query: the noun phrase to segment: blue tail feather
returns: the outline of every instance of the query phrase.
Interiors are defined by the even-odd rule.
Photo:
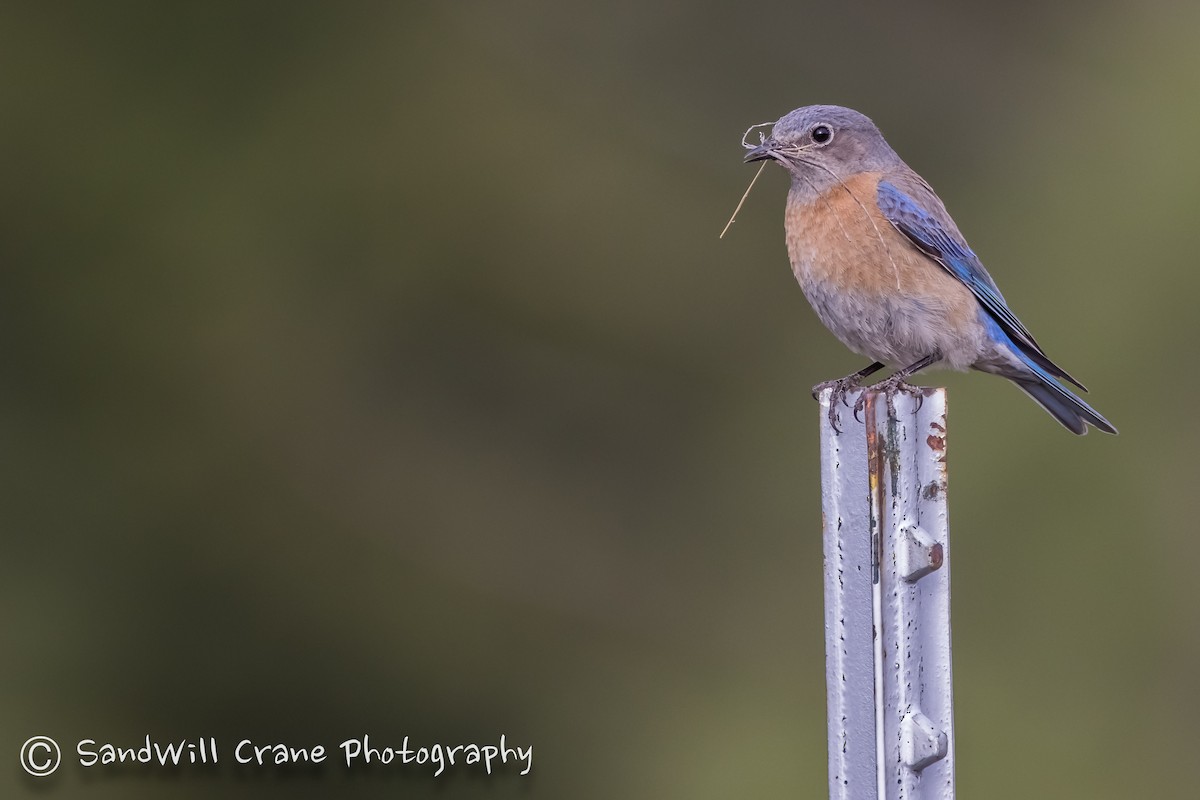
[[[987,312],[981,308],[981,317],[993,341],[1006,345],[1009,350],[1021,360],[1024,370],[1000,373],[1012,381],[1044,409],[1069,430],[1076,434],[1085,435],[1089,424],[1107,433],[1118,434],[1117,430],[1111,423],[1084,401],[1060,384],[1051,371],[1041,365],[1043,360],[1055,366],[1055,370],[1065,376],[1063,372],[1039,351],[1040,358],[1035,358],[1022,347],[1014,342]],[[1078,385],[1073,379],[1067,378]]]
[[[1082,435],[1087,433],[1087,425],[1090,424],[1107,433],[1116,434],[1117,430],[1111,423],[1082,400],[1067,390],[1050,376],[1042,374],[1040,368],[1031,365],[1032,375],[1028,378],[1011,378],[1015,384],[1070,431]]]

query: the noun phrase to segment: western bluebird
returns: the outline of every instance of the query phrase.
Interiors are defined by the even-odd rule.
[[[1085,434],[1089,424],[1109,434],[1117,432],[1110,422],[1056,380],[1062,378],[1085,392],[1085,387],[1050,360],[1008,306],[990,275],[968,245],[933,189],[895,153],[869,118],[848,108],[816,104],[793,111],[775,122],[769,136],[747,153],[745,161],[776,160],[792,177],[785,215],[786,242],[794,275],[819,318],[848,348],[875,361],[858,372],[814,389],[833,388],[829,416],[836,429],[836,406],[867,377],[887,365],[900,368],[890,377],[874,386],[890,393],[911,389],[904,379],[934,363],[962,371],[971,368],[1007,377],[1074,434]]]

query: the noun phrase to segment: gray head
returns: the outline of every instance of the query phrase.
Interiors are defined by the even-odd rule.
[[[814,105],[796,109],[775,122],[770,134],[760,145],[751,147],[745,158],[746,162],[773,159],[791,173],[794,184],[802,183],[812,191],[819,192],[860,172],[887,171],[903,164],[871,120],[861,113],[844,107],[829,105]]]

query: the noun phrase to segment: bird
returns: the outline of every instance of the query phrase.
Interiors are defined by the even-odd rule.
[[[1059,382],[1059,378],[1086,393],[1085,386],[1052,361],[1014,313],[930,185],[901,159],[867,115],[837,105],[810,105],[795,110],[778,119],[757,145],[744,141],[746,162],[773,161],[789,172],[791,183],[785,210],[786,244],[794,276],[820,320],[848,349],[873,360],[869,366],[837,380],[818,384],[813,391],[832,390],[828,417],[835,430],[839,430],[836,408],[870,376],[886,366],[896,369],[890,377],[867,388],[888,393],[916,391],[906,379],[933,365],[958,370],[976,370],[1008,378],[1072,433],[1086,434],[1090,425],[1112,435],[1118,431],[1107,419]],[[855,411],[861,411],[865,394],[860,391]]]

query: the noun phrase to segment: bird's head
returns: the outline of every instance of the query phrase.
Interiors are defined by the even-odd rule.
[[[811,190],[819,192],[860,172],[883,171],[902,163],[871,120],[857,111],[834,105],[812,105],[793,110],[773,124],[770,134],[762,138],[758,145],[742,140],[749,151],[745,157],[746,163],[773,159],[788,170],[794,183],[801,183]]]

